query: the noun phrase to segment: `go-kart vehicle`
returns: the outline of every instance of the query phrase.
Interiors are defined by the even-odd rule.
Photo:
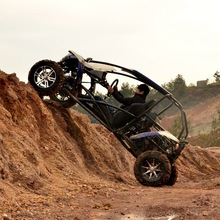
[[[85,59],[73,51],[70,51],[61,61],[57,62],[50,60],[42,60],[33,65],[29,72],[28,79],[30,83],[42,98],[46,96],[55,101],[60,103],[63,107],[68,108],[78,104],[115,135],[115,136],[121,143],[136,159],[134,166],[134,173],[137,180],[143,185],[151,186],[174,185],[177,179],[178,174],[175,162],[187,143],[186,139],[188,134],[186,115],[181,104],[175,99],[171,93],[138,71],[110,63],[94,60],[90,58]],[[157,99],[149,99],[144,103],[137,103],[133,104],[127,109],[123,109],[111,103],[97,97],[98,87],[107,89],[110,86],[108,82],[112,82],[111,87],[118,86],[121,82],[131,82],[135,84],[146,83],[157,96]],[[171,133],[173,120],[171,116],[178,113],[179,125]],[[108,99],[111,94],[107,94]]]

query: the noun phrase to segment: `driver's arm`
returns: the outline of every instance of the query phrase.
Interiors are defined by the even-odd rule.
[[[119,92],[113,92],[112,94],[115,99],[122,104],[126,105],[127,106],[128,106],[136,102],[134,99],[134,97],[125,97]]]
[[[136,101],[132,99],[134,98],[132,97],[126,97],[128,98],[124,97],[120,92],[119,93],[117,87],[112,88],[112,87],[109,86],[108,88],[108,92],[113,95],[113,96],[116,100],[122,104],[126,105],[130,105]]]

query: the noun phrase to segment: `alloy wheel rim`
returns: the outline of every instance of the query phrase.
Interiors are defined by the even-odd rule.
[[[44,66],[40,68],[35,72],[34,77],[35,84],[39,87],[44,88],[48,88],[50,87],[55,83],[56,79],[56,73],[53,68],[52,68],[48,66]]]
[[[144,177],[146,177],[150,180],[157,178],[161,175],[162,171],[160,166],[161,164],[160,162],[155,160],[154,158],[152,161],[146,160],[146,165],[143,165],[142,167],[143,173],[142,173]]]

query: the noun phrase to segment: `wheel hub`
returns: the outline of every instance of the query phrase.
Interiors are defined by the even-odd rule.
[[[160,166],[160,163],[155,163],[155,160],[153,160],[151,164],[149,161],[145,161],[147,162],[148,166],[142,166],[142,168],[146,171],[142,173],[144,174],[142,175],[146,175],[150,178],[149,179],[158,177],[158,176],[162,171],[159,166]]]
[[[36,79],[35,77],[35,83],[39,86],[46,88],[50,87],[51,86],[52,86],[56,79],[56,77],[55,73],[53,69],[49,67],[45,67],[46,66],[42,67],[42,68],[40,72],[36,71],[35,75]]]

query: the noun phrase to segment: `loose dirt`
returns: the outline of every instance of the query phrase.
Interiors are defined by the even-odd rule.
[[[216,220],[220,219],[220,148],[204,148],[188,145],[176,162],[179,172],[179,176],[175,185],[171,187],[166,186],[157,188],[141,186],[135,179],[133,173],[133,165],[135,160],[120,144],[110,132],[100,125],[91,124],[87,116],[81,114],[71,109],[65,109],[54,103],[42,101],[34,90],[29,85],[19,81],[15,74],[6,74],[0,71],[0,211],[0,219],[9,220],[39,220],[43,219],[54,220],[105,220],[109,219],[118,220],[148,220],[211,219]]]

